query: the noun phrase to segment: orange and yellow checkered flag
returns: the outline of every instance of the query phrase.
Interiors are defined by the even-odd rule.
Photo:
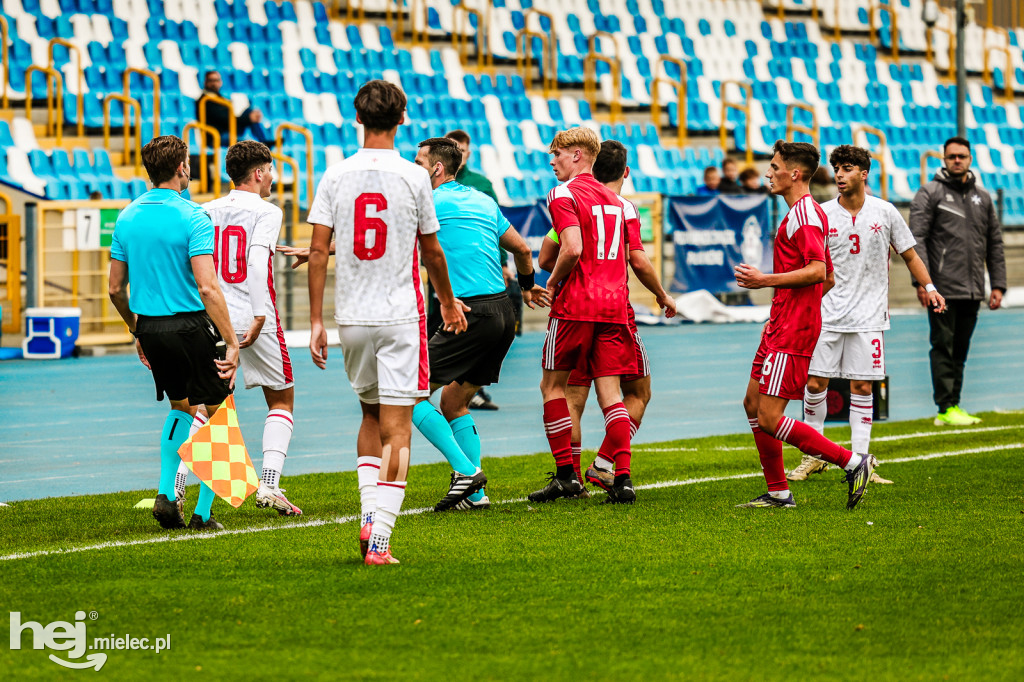
[[[229,395],[227,399],[203,427],[183,443],[178,452],[190,470],[203,482],[210,486],[216,495],[237,508],[258,488],[259,478],[249,457],[239,425],[233,395]]]

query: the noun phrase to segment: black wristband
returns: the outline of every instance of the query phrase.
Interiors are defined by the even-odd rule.
[[[528,290],[532,289],[535,283],[535,277],[533,272],[526,274],[525,275],[517,272],[517,279],[521,290]]]

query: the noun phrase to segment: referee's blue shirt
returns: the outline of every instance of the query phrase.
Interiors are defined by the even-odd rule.
[[[475,189],[450,181],[434,189],[434,204],[441,228],[437,235],[445,254],[454,295],[460,298],[496,294],[507,291],[502,269],[502,254],[498,240],[511,225],[491,198]]]
[[[191,257],[214,253],[214,226],[207,212],[199,205],[168,189],[152,189],[133,201],[121,213],[117,219],[111,245],[111,258],[128,263],[129,307],[133,313],[148,316],[161,316],[205,310],[190,264]]]

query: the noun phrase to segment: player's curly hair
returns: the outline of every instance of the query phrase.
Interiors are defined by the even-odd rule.
[[[254,170],[264,165],[273,163],[273,158],[269,149],[264,143],[253,140],[243,140],[230,147],[226,155],[225,164],[228,175],[236,186],[241,184],[248,179]]]
[[[829,164],[834,169],[847,164],[855,166],[864,171],[869,171],[871,166],[871,157],[869,152],[863,148],[851,145],[840,145],[833,150],[829,156]]]
[[[174,178],[179,164],[188,163],[188,146],[179,136],[165,135],[153,139],[142,148],[142,160],[151,181],[154,186],[162,184]]]
[[[451,176],[456,175],[462,163],[462,154],[457,143],[451,138],[445,137],[443,138],[430,138],[419,143],[418,148],[427,148],[427,155],[431,164],[442,163],[446,175]]]
[[[557,149],[564,149],[572,147],[578,147],[582,150],[592,159],[596,160],[601,150],[601,140],[597,133],[586,127],[575,127],[557,133],[550,144],[549,152],[553,152]]]
[[[628,150],[621,142],[614,140],[605,140],[601,144],[599,152],[593,166],[593,173],[596,179],[602,183],[613,182],[623,178],[626,170],[628,158]]]
[[[403,91],[396,85],[387,81],[377,79],[365,83],[359,90],[354,100],[354,105],[360,120],[366,130],[379,132],[388,131],[398,126],[407,105],[407,98]]]
[[[795,142],[790,142],[779,140],[774,144],[773,154],[778,154],[788,167],[796,167],[802,171],[802,179],[809,181],[814,172],[818,168],[821,156],[818,148],[809,143]]]

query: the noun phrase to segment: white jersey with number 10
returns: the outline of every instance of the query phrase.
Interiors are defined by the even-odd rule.
[[[350,157],[328,169],[319,184],[308,218],[309,223],[330,226],[334,231],[336,253],[335,320],[338,325],[378,326],[402,324],[418,321],[424,314],[417,245],[418,235],[435,233],[440,229],[434,209],[431,184],[426,170],[402,158],[395,150],[362,149]]]
[[[203,207],[209,214],[215,226],[215,266],[234,330],[242,334],[250,328],[254,316],[250,296],[250,287],[263,287],[267,292],[265,309],[255,314],[266,316],[261,334],[276,331],[278,323],[275,296],[272,261],[282,224],[282,210],[252,192],[233,190],[226,196],[206,203]],[[248,271],[249,250],[255,245],[269,248],[267,281],[252,281]]]

